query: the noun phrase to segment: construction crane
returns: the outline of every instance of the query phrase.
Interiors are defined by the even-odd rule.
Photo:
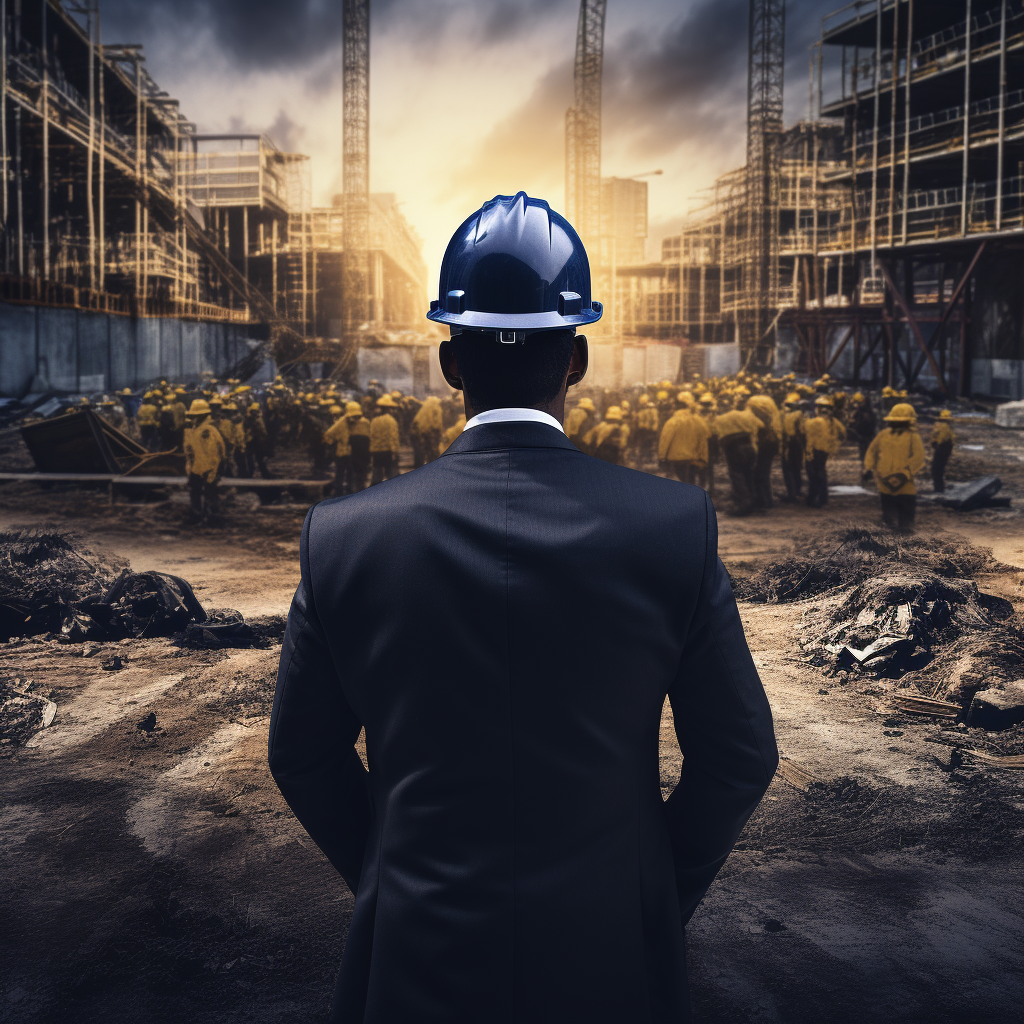
[[[566,215],[593,256],[599,254],[601,226],[600,202],[601,192],[601,105],[604,32],[607,0],[581,0],[577,36],[574,75],[574,104],[566,113]]]
[[[749,21],[748,121],[747,132],[747,205],[749,220],[746,259],[744,269],[745,315],[740,322],[740,342],[749,353],[763,343],[774,322],[779,292],[779,229],[780,145],[783,123],[785,41],[785,0],[750,0]]]
[[[357,343],[359,329],[372,319],[370,305],[369,212],[369,0],[343,0],[343,332],[347,349]]]

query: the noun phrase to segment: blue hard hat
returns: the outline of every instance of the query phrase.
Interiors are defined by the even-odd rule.
[[[523,191],[514,196],[496,196],[459,227],[446,249],[440,273],[440,300],[432,300],[428,319],[467,330],[504,330],[525,331],[576,327],[596,322],[603,313],[602,304],[591,300],[590,262],[579,236],[566,219],[550,209],[546,201],[530,198]]]

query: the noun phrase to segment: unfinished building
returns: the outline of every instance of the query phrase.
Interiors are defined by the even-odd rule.
[[[147,72],[141,45],[102,44],[98,0],[0,0],[0,146],[5,174],[0,194],[0,393],[20,395],[30,390],[94,391],[140,385],[159,377],[185,378],[254,368],[286,338],[295,353],[304,341],[330,336],[344,296],[328,265],[338,247],[333,239],[317,249],[309,157],[282,152],[260,135],[203,136]],[[370,316],[361,325],[364,331],[412,325],[426,304],[426,281],[418,241],[392,199],[375,197],[370,216],[378,270]]]
[[[759,289],[745,268],[750,267],[764,205],[751,191],[750,167],[724,175],[703,198],[677,237],[666,239],[659,263],[618,271],[629,279],[624,323],[638,336],[682,338],[689,342],[739,342],[752,363],[816,374],[827,371],[856,383],[883,384],[997,398],[1024,398],[1024,299],[1018,284],[1024,271],[1024,210],[1020,201],[1024,157],[1024,14],[1019,0],[862,0],[826,17],[811,68],[811,118],[779,134],[770,184],[769,265]],[[754,308],[762,308],[757,336],[745,329]]]

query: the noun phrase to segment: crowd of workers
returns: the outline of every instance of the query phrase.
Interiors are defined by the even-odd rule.
[[[772,476],[779,461],[787,501],[820,508],[829,502],[828,465],[845,441],[857,445],[866,482],[875,481],[885,523],[904,532],[914,529],[917,477],[928,462],[914,406],[906,394],[886,387],[878,397],[844,390],[826,374],[813,383],[741,372],[732,376],[613,390],[590,390],[572,403],[565,420],[566,434],[585,454],[644,471],[668,473],[717,495],[716,468],[724,467],[729,482],[727,511],[738,517],[768,510],[774,505]],[[333,466],[335,495],[350,494],[397,475],[401,448],[411,448],[414,469],[439,456],[461,432],[466,423],[460,395],[419,399],[371,381],[363,393],[342,389],[330,381],[286,381],[281,378],[258,388],[233,380],[188,387],[161,382],[138,397],[127,389],[96,403],[96,412],[114,427],[135,435],[149,451],[183,451],[194,512],[207,517],[216,509],[217,483],[224,477],[271,477],[266,460],[282,447],[307,453],[312,478],[325,478]],[[950,411],[942,410],[930,434],[932,486],[940,492],[953,446]]]
[[[885,524],[905,532],[913,531],[916,508],[916,479],[927,463],[925,447],[917,427],[917,413],[908,395],[887,387],[874,399],[859,390],[851,395],[827,375],[812,383],[798,382],[795,376],[773,377],[744,373],[705,380],[697,376],[680,386],[666,380],[657,385],[598,395],[602,410],[591,396],[582,397],[566,416],[566,433],[581,450],[598,458],[650,472],[667,472],[716,494],[715,466],[724,465],[729,481],[728,512],[740,516],[766,511],[774,505],[772,478],[777,459],[781,466],[786,500],[820,508],[829,502],[828,464],[846,441],[857,444],[865,481],[873,480],[880,496]],[[931,433],[933,488],[944,491],[944,474],[953,446],[950,410],[942,410]]]

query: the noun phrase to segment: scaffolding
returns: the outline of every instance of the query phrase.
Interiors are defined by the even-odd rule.
[[[346,338],[354,343],[358,332],[379,315],[380,311],[372,309],[369,249],[370,209],[369,176],[369,0],[344,0],[343,81],[343,134],[344,326]]]

